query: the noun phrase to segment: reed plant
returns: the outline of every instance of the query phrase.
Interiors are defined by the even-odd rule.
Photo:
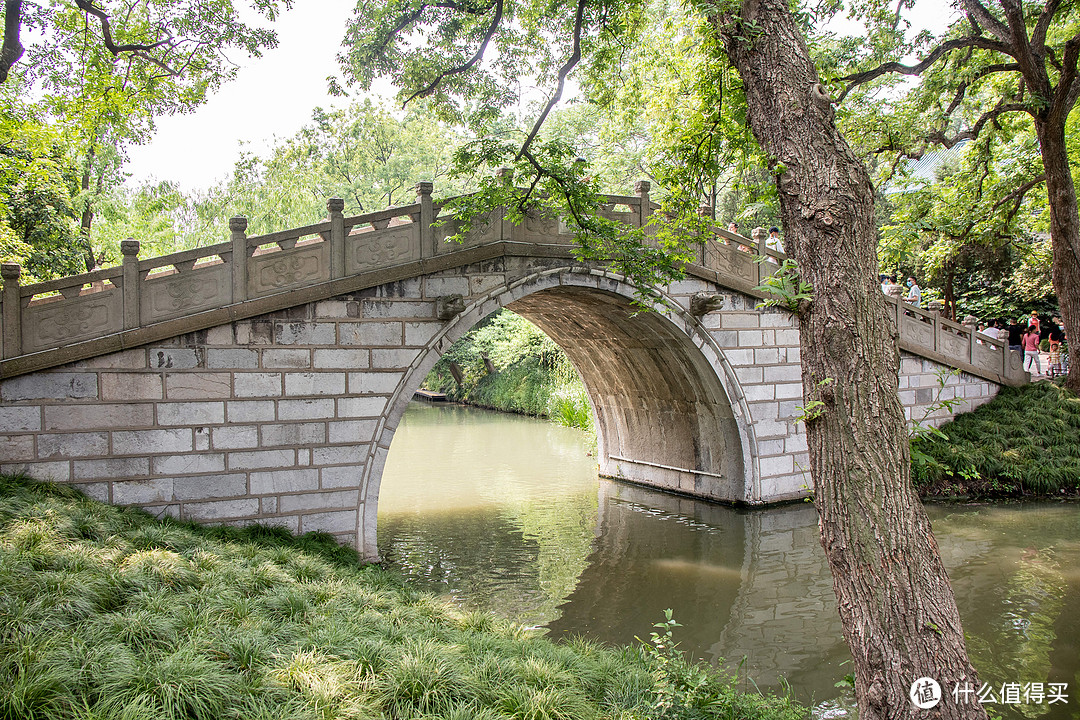
[[[796,720],[805,712],[788,698],[756,696],[751,704],[727,681],[702,666],[709,689],[690,715],[671,715],[672,703],[659,704],[657,664],[640,648],[606,648],[580,640],[556,645],[535,632],[482,613],[462,611],[437,598],[412,590],[393,572],[362,564],[356,554],[324,535],[294,536],[272,527],[206,527],[94,502],[66,487],[0,475],[0,720],[163,720],[326,720],[340,718],[549,719],[696,717]]]

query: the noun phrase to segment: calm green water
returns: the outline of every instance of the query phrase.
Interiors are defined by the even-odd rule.
[[[462,407],[413,403],[394,439],[381,486],[379,543],[382,554],[418,584],[465,604],[545,628],[556,638],[576,633],[605,642],[630,643],[647,635],[669,606],[681,624],[681,647],[696,657],[725,662],[763,688],[779,689],[785,679],[801,700],[828,707],[844,694],[833,685],[850,671],[828,570],[817,536],[816,513],[806,504],[748,513],[598,479],[589,444],[581,433],[536,420]],[[973,659],[984,681],[999,689],[1004,682],[1068,683],[1068,704],[991,705],[1006,717],[1080,718],[1080,506],[1036,503],[1022,506],[928,507],[939,544],[950,571]]]

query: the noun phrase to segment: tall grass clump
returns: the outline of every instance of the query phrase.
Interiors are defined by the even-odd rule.
[[[796,720],[806,713],[789,699],[737,692],[731,681],[679,657],[659,658],[642,647],[609,649],[578,640],[559,645],[517,625],[476,612],[462,613],[445,602],[406,587],[396,574],[361,564],[356,554],[321,535],[294,536],[275,528],[209,528],[100,504],[61,486],[0,475],[0,720],[107,719],[142,720],[359,720],[367,718],[527,719],[741,718],[747,720]]]
[[[1004,387],[993,400],[970,412],[961,414],[941,428],[945,437],[926,436],[913,440],[913,475],[921,492],[928,495],[957,495],[1003,497],[1076,495],[1080,490],[1080,400],[1068,390],[1049,382],[1039,382],[1019,387]]]
[[[493,409],[547,418],[562,425],[592,431],[593,413],[584,385],[569,358],[551,339],[532,323],[508,310],[501,310],[485,319],[453,345],[430,372],[424,383],[426,389],[446,393],[451,399]],[[460,382],[453,375],[451,363],[460,371]]]

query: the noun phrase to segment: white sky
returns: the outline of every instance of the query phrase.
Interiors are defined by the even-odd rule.
[[[125,168],[132,186],[151,179],[176,181],[184,191],[207,188],[230,174],[242,148],[261,154],[278,138],[290,137],[309,121],[314,107],[344,106],[349,99],[331,98],[327,93],[326,76],[337,73],[336,54],[356,0],[300,0],[275,23],[280,45],[257,59],[243,59],[236,79],[225,87],[194,113],[158,118],[157,131],[150,144],[128,148],[130,159]],[[945,27],[953,10],[942,0],[921,0],[913,14],[919,18],[919,24],[937,31]],[[837,22],[839,32],[847,23]]]

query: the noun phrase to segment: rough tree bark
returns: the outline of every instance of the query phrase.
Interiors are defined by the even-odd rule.
[[[1074,392],[1080,394],[1080,217],[1078,213],[1077,196],[1069,165],[1064,126],[1066,122],[1048,122],[1036,116],[1035,125],[1044,166],[1050,214],[1050,229],[1052,245],[1052,278],[1065,328],[1070,366],[1065,385]]]
[[[888,316],[878,281],[872,184],[865,167],[836,130],[831,99],[824,90],[787,0],[743,0],[735,9],[723,10],[710,18],[745,86],[750,127],[774,165],[785,228],[785,246],[814,290],[813,300],[800,311],[802,367],[811,471],[822,542],[831,569],[846,641],[852,652],[860,720],[892,718],[986,718],[981,705],[955,703],[950,693],[955,684],[979,686],[969,660],[953,593],[928,520],[911,483],[907,429],[897,393],[899,356],[895,325]],[[908,697],[912,682],[924,675],[938,680],[946,697],[932,710],[919,710]]]

